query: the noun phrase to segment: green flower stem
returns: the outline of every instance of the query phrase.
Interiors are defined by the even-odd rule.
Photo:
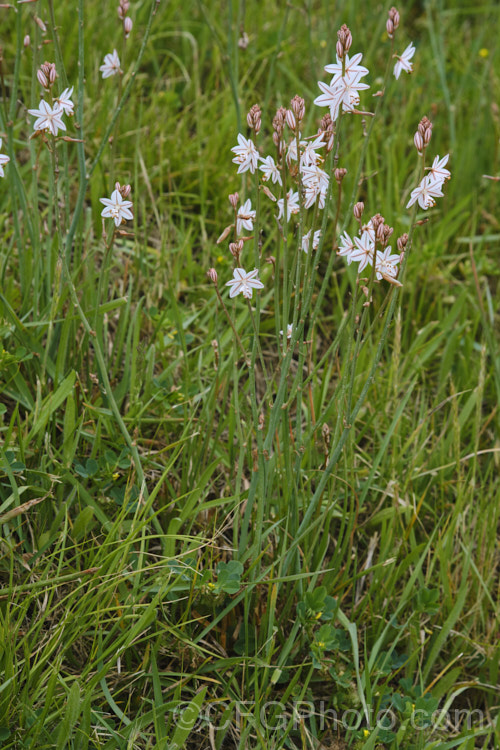
[[[145,51],[147,47],[157,6],[156,0],[152,0],[148,21],[142,39],[142,43],[130,77],[115,111],[110,119],[108,126],[103,136],[95,157],[88,170],[86,172],[84,142],[77,144],[78,160],[80,177],[78,194],[71,224],[66,237],[65,248],[66,260],[69,260],[74,236],[83,211],[84,201],[89,181],[99,161],[113,131],[117,120],[128,98],[133,85]],[[83,0],[79,0],[79,75],[77,116],[79,124],[80,136],[83,142],[83,92],[84,76],[83,11]]]

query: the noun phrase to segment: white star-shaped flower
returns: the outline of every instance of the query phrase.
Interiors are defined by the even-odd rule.
[[[396,278],[398,272],[397,265],[400,261],[400,254],[391,254],[391,247],[387,247],[382,251],[377,251],[375,262],[376,277],[379,281],[384,277]]]
[[[4,173],[3,166],[9,162],[10,161],[10,157],[9,156],[4,154],[0,154],[0,177],[4,177]],[[2,145],[2,140],[0,137],[0,149]]]
[[[66,127],[64,123],[61,119],[64,111],[56,101],[56,103],[53,108],[44,100],[42,99],[39,105],[39,109],[32,109],[28,110],[29,114],[37,118],[34,124],[34,130],[37,131],[48,130],[55,136],[57,136],[59,129],[65,131]]]
[[[55,98],[55,102],[57,102],[62,110],[69,116],[74,114],[74,105],[71,99],[73,92],[73,87],[67,88],[60,94],[60,96]]]
[[[332,120],[337,120],[341,105],[344,111],[352,111],[354,106],[359,105],[359,96],[358,91],[368,89],[369,85],[360,82],[361,74],[353,74],[341,77],[333,86],[322,82],[318,82],[318,86],[324,93],[315,99],[314,103],[319,106],[329,106]]]
[[[289,339],[292,337],[293,331],[293,325],[291,324],[287,324],[286,334],[286,338]],[[283,336],[284,336],[284,331],[282,330],[280,330],[280,335]]]
[[[247,139],[240,133],[237,138],[238,142],[238,146],[233,147],[231,150],[235,154],[235,158],[232,159],[232,162],[239,165],[237,172],[239,174],[249,170],[253,175],[257,167],[259,153],[251,139]]]
[[[282,187],[282,180],[279,168],[277,166],[272,156],[266,156],[265,158],[259,157],[261,164],[259,168],[263,173],[263,180],[265,181],[272,180],[273,184],[277,183]]]
[[[300,163],[301,168],[316,165],[324,160],[320,155],[316,153],[317,149],[323,148],[325,145],[323,138],[323,133],[311,140],[305,141],[304,150],[301,152]]]
[[[339,110],[342,102],[343,92],[336,83],[333,87],[323,82],[318,81],[318,85],[323,93],[314,100],[314,104],[318,106],[324,106],[329,107],[332,120],[336,120],[338,116]]]
[[[394,67],[394,75],[397,80],[400,75],[403,70],[410,74],[413,69],[411,61],[413,57],[415,52],[415,48],[411,42],[404,51],[401,56],[395,56],[398,58],[396,63]]]
[[[417,200],[420,207],[425,210],[435,205],[435,198],[444,196],[441,189],[443,182],[435,180],[432,175],[426,175],[422,180],[417,188],[412,191],[410,200],[405,208],[410,208]]]
[[[104,58],[104,64],[100,66],[99,70],[102,74],[102,78],[105,79],[122,72],[120,66],[120,61],[116,49],[111,53],[106,54]]]
[[[327,189],[328,189],[329,179],[328,174],[317,165],[310,166],[301,168],[302,177],[305,188],[305,199],[304,206],[306,209],[312,206],[319,196],[318,204],[320,209],[324,208]]]
[[[241,234],[243,229],[248,231],[252,231],[253,227],[253,221],[256,215],[256,211],[251,209],[251,200],[247,199],[243,205],[239,209],[237,215],[236,229],[238,235]]]
[[[366,76],[369,72],[366,67],[359,65],[363,57],[362,53],[358,53],[350,59],[348,54],[345,57],[345,75],[352,76],[358,75],[360,77]],[[342,77],[342,61],[336,56],[337,63],[325,66],[325,71],[334,74],[330,84],[332,86],[338,83]]]
[[[299,196],[298,192],[294,192],[290,189],[287,193],[287,221],[289,221],[292,214],[296,214],[300,212],[299,200]],[[284,214],[284,199],[279,199],[277,202],[278,208],[279,210],[278,219],[282,218]]]
[[[432,176],[436,182],[441,182],[441,184],[446,180],[451,179],[451,174],[449,170],[444,168],[449,158],[449,153],[441,159],[439,159],[439,155],[436,156],[431,167],[427,169],[429,169],[428,173],[428,177]]]
[[[242,268],[235,268],[233,272],[233,279],[225,283],[225,285],[231,287],[229,294],[231,298],[240,293],[246,298],[252,299],[253,289],[262,289],[264,286],[262,282],[257,278],[258,274],[258,270],[256,269],[248,273]]]
[[[132,201],[124,200],[119,190],[115,189],[112,193],[110,199],[104,198],[100,198],[100,202],[104,204],[105,208],[101,211],[101,216],[105,218],[113,218],[116,227],[120,226],[123,220],[129,220],[133,219],[133,215],[130,209],[133,205]]]
[[[355,249],[355,245],[351,237],[345,231],[340,240],[340,244],[338,249],[337,254],[346,258],[348,264],[351,264],[352,260],[352,253]]]
[[[302,250],[306,253],[308,253],[311,240],[311,229],[302,237]],[[313,250],[316,250],[318,248],[321,235],[321,231],[320,229],[314,232],[312,246]]]
[[[355,237],[354,240],[355,247],[351,254],[351,261],[359,262],[358,273],[362,272],[368,264],[372,265],[375,246],[370,237],[368,232],[363,232],[360,238]]]

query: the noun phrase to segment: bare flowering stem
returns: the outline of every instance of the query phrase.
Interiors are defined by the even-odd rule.
[[[156,0],[152,0],[147,25],[142,37],[142,43],[131,74],[122,96],[103,136],[96,155],[88,170],[86,170],[84,144],[77,144],[79,169],[80,173],[79,190],[71,224],[66,237],[65,249],[66,259],[70,256],[74,236],[82,214],[84,201],[89,181],[98,163],[112,133],[117,119],[127,100],[139,69],[143,56],[148,44],[157,5]],[[83,90],[84,74],[83,61],[84,57],[83,38],[83,0],[79,0],[79,86],[77,112],[80,125],[80,132],[83,138],[82,130],[83,116]]]
[[[247,353],[242,343],[231,316],[223,300],[218,287],[217,274],[214,269],[210,269],[207,273],[207,277],[213,282],[218,299],[232,329],[235,336],[235,339],[239,346],[244,358],[245,364],[250,368],[251,363]]]

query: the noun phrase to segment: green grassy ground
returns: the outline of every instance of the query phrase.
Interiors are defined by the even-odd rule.
[[[226,245],[215,242],[232,217],[227,195],[251,190],[230,161],[238,132],[246,133],[246,111],[257,101],[263,109],[263,142],[269,144],[273,112],[297,93],[306,98],[306,132],[315,132],[324,111],[312,105],[325,64],[333,62],[337,27],[347,22],[370,73],[366,108],[383,79],[388,53],[385,24],[387,9],[360,2],[181,2],[133,3],[133,32],[124,47],[116,7],[86,0],[81,28],[72,5],[42,2],[1,9],[1,151],[12,156],[0,185],[1,480],[0,485],[0,742],[4,748],[499,748],[499,522],[500,402],[498,182],[482,177],[499,175],[500,13],[496,3],[406,2],[395,45],[400,52],[412,39],[417,47],[412,76],[390,81],[368,144],[359,192],[370,216],[380,210],[398,234],[409,230],[408,198],[418,167],[412,136],[423,114],[433,120],[432,154],[450,152],[451,182],[427,222],[416,228],[403,288],[374,379],[330,475],[324,473],[346,421],[342,375],[350,352],[342,327],[355,284],[355,271],[337,258],[304,360],[295,354],[289,366],[303,388],[276,429],[263,492],[254,491],[257,400],[267,427],[278,385],[266,382],[258,363],[255,384],[247,373],[206,271],[214,265],[224,286],[234,264]],[[31,139],[33,121],[26,110],[39,104],[36,69],[43,60],[56,61],[62,86],[81,85],[82,96],[69,135],[85,143],[62,142],[57,149],[58,172],[40,139]],[[131,184],[135,219],[109,251],[103,246],[100,197],[109,196],[116,180]],[[350,387],[354,401],[361,394],[383,330],[379,317],[387,290],[379,286]],[[263,366],[272,373],[279,360],[274,305],[270,291],[260,297]],[[352,194],[363,137],[360,122],[348,120],[343,133],[341,165],[348,169],[344,195]],[[102,80],[98,67],[115,46],[121,57],[124,81]],[[248,309],[240,298],[232,309],[244,347],[253,348]],[[389,706],[396,726],[373,728],[373,717]],[[270,232],[263,238],[263,257],[276,253],[276,236]],[[318,289],[330,251],[318,269]],[[348,221],[346,199],[338,222]],[[270,265],[261,276],[272,287]],[[128,95],[113,122],[121,93]],[[249,46],[237,45],[244,29]]]

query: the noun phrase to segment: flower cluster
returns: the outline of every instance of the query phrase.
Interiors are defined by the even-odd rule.
[[[410,208],[417,200],[420,207],[425,210],[435,205],[435,198],[439,197],[443,197],[442,187],[445,181],[450,179],[451,175],[449,170],[445,168],[449,158],[449,154],[445,155],[441,160],[437,154],[432,165],[417,187],[411,193],[411,197],[406,207]]]
[[[361,78],[365,77],[369,72],[367,68],[360,65],[363,55],[358,52],[350,60],[347,54],[341,59],[337,56],[336,63],[325,66],[325,71],[334,75],[329,85],[319,80],[318,85],[323,93],[313,101],[317,106],[329,106],[331,118],[335,122],[341,109],[346,112],[352,112],[359,103],[359,91],[368,89],[369,85],[361,82]]]
[[[348,55],[352,41],[351,31],[344,24],[337,34],[336,62],[326,66],[324,70],[332,76],[330,83],[318,82],[321,93],[313,102],[320,107],[328,107],[329,112],[322,118],[321,126],[315,135],[303,136],[301,129],[305,114],[305,101],[297,95],[291,100],[289,108],[279,107],[272,121],[275,153],[261,155],[253,138],[238,133],[237,145],[230,149],[239,174],[261,175],[260,189],[277,207],[277,221],[288,224],[294,215],[301,214],[301,248],[305,254],[319,249],[322,240],[321,231],[315,227],[319,210],[324,209],[332,188],[330,179],[334,177],[339,193],[347,171],[336,163],[331,175],[324,167],[325,158],[333,150],[338,119],[343,113],[366,114],[357,110],[361,92],[370,86],[362,81],[370,72],[362,64],[363,54]],[[376,214],[366,222],[362,224],[363,203],[354,205],[354,215],[359,225],[358,234],[352,237],[345,231],[339,241],[337,254],[346,259],[348,264],[358,263],[358,274],[371,267],[370,277],[379,281],[384,279],[395,285],[408,238],[398,238],[397,252],[393,253],[389,241],[393,231],[380,214]],[[225,284],[230,288],[230,298],[240,294],[250,299],[254,290],[264,287],[258,276],[259,268],[248,272],[242,267],[241,256],[246,242],[252,238],[241,236],[244,231],[253,232],[256,215],[249,197],[239,206],[239,195],[235,193],[229,197],[234,213],[234,219],[217,240],[218,245],[233,232],[235,237],[228,245],[235,261],[233,278]],[[408,209],[417,201],[423,209],[429,208],[442,193],[443,182],[451,176],[446,167],[449,156],[437,157],[419,185],[412,193]],[[394,75],[398,79],[402,71],[411,73],[415,47],[411,42],[401,55],[395,55]],[[424,154],[432,133],[432,123],[424,117],[415,136],[415,144],[420,154]],[[247,114],[247,125],[256,137],[261,129],[261,109],[255,104]],[[400,21],[398,9],[390,8],[386,27],[389,38],[393,38]],[[315,207],[313,225],[307,223],[305,210]],[[287,228],[280,225],[280,233],[287,233]],[[270,255],[269,262],[275,266],[275,259]],[[291,132],[291,138],[286,136],[286,128]],[[270,188],[279,192],[275,196]]]
[[[355,262],[359,263],[358,273],[362,272],[367,266],[375,264],[375,275],[377,280],[385,279],[392,282],[397,276],[398,268],[401,258],[400,254],[392,254],[391,247],[386,244],[393,232],[392,228],[385,224],[383,217],[377,214],[364,225],[360,223],[359,235],[352,238],[346,232],[342,235],[337,253],[338,255],[346,258],[348,264]],[[356,208],[362,204],[356,204]]]
[[[435,158],[431,167],[427,169],[427,173],[422,179],[418,186],[412,191],[410,200],[407,205],[409,209],[417,200],[420,207],[425,210],[435,205],[435,198],[439,197],[443,197],[442,189],[443,183],[451,177],[450,171],[446,167],[449,157],[449,153],[440,159],[438,154]],[[426,149],[431,139],[432,133],[432,124],[427,117],[423,117],[419,124],[416,132],[414,136],[414,143],[420,155],[424,158]]]

